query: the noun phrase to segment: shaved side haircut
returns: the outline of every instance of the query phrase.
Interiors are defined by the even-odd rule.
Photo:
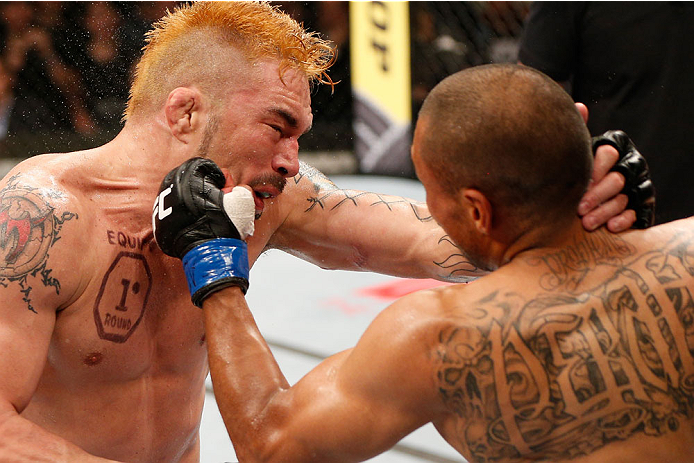
[[[537,71],[519,65],[486,65],[467,69],[446,78],[426,98],[419,117],[426,128],[423,132],[421,158],[438,176],[444,189],[453,195],[462,188],[476,188],[489,199],[495,211],[495,220],[513,223],[518,235],[534,224],[575,217],[578,204],[588,185],[592,168],[592,155],[589,133],[571,98],[558,84]]]
[[[333,84],[326,72],[333,62],[335,57],[333,48],[316,34],[307,31],[287,14],[265,2],[240,1],[236,2],[197,2],[181,6],[158,21],[147,35],[143,55],[136,68],[134,80],[124,118],[127,119],[138,113],[151,113],[163,105],[170,91],[177,87],[195,85],[218,100],[223,100],[223,95],[229,90],[229,77],[247,79],[249,67],[242,67],[241,63],[250,63],[263,59],[279,59],[280,75],[289,68],[299,69],[311,83],[322,82]]]

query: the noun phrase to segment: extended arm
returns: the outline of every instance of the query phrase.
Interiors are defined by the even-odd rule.
[[[392,306],[377,318],[362,337],[356,347],[327,359],[310,372],[295,385],[290,388],[256,325],[239,288],[227,288],[210,296],[203,304],[210,367],[217,403],[240,461],[361,461],[389,449],[410,432],[441,416],[445,411],[436,391],[428,340],[437,337],[426,328],[415,329],[412,316],[401,317],[396,314],[402,307]]]
[[[429,278],[452,281],[463,281],[467,278],[484,274],[470,263],[432,218],[425,203],[406,198],[362,191],[340,189],[317,170],[302,163],[301,173],[295,178],[291,197],[291,208],[287,218],[271,239],[270,245],[298,256],[323,268],[370,271],[406,277]]]

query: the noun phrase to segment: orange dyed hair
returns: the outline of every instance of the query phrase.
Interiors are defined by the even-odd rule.
[[[211,2],[203,1],[183,6],[174,10],[157,22],[147,34],[143,55],[136,67],[135,76],[124,118],[127,119],[140,110],[161,107],[170,91],[181,85],[197,85],[212,93],[224,91],[228,77],[234,73],[234,53],[241,53],[249,62],[264,58],[279,59],[280,77],[287,68],[296,68],[305,74],[310,83],[322,83],[333,84],[326,72],[335,59],[335,52],[328,42],[320,38],[316,33],[307,31],[290,16],[265,2]]]

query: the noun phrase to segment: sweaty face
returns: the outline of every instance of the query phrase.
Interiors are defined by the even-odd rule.
[[[293,69],[285,70],[281,80],[278,70],[278,61],[266,60],[248,66],[248,78],[233,89],[226,104],[216,113],[217,129],[213,131],[206,149],[208,157],[220,166],[228,169],[236,185],[249,185],[255,193],[257,215],[261,213],[266,203],[271,203],[284,189],[287,179],[297,174],[299,169],[298,156],[298,138],[311,128],[312,119],[308,81],[302,73]]]

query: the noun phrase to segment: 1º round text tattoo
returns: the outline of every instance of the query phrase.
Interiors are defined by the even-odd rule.
[[[13,283],[17,283],[29,310],[36,313],[31,300],[32,284],[28,277],[38,277],[41,284],[55,288],[56,294],[60,294],[60,283],[58,279],[51,276],[52,270],[46,266],[50,248],[60,239],[59,233],[65,221],[78,218],[76,213],[67,212],[57,215],[49,203],[50,199],[60,197],[60,193],[53,191],[49,192],[18,185],[17,175],[10,178],[5,188],[0,191],[0,285],[7,288]]]

